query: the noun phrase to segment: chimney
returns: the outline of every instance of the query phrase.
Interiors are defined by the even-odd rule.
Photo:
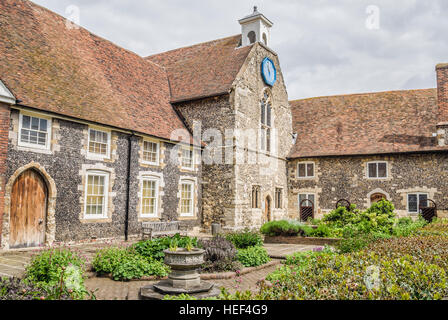
[[[437,131],[439,146],[448,146],[448,63],[436,65],[437,78],[438,96],[438,106]]]

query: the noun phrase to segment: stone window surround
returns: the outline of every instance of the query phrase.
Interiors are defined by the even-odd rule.
[[[147,165],[154,166],[158,167],[160,164],[161,143],[159,141],[152,139],[147,138],[143,138],[142,145],[142,158],[141,163]],[[145,142],[147,142],[152,143],[157,145],[157,158],[156,162],[152,162],[150,161],[144,160],[144,156],[143,156],[145,151],[144,148]]]
[[[317,187],[314,188],[312,188],[294,189],[292,192],[294,196],[295,200],[294,203],[294,207],[293,209],[299,214],[300,209],[299,206],[299,195],[302,194],[314,194],[315,196],[315,204],[314,202],[315,210],[315,216],[317,216],[321,210],[320,209],[319,204],[320,206],[320,195],[324,189]]]
[[[5,202],[3,218],[1,248],[5,250],[9,250],[10,215],[11,205],[11,194],[13,186],[18,177],[24,172],[30,169],[34,169],[40,173],[46,183],[48,191],[48,198],[47,202],[48,204],[46,220],[45,243],[47,246],[51,246],[55,242],[56,224],[55,215],[56,211],[57,191],[55,182],[43,166],[36,162],[32,162],[16,170],[14,174],[10,178],[5,188]]]
[[[141,171],[138,176],[139,186],[138,199],[139,199],[137,207],[138,217],[138,222],[155,222],[160,221],[164,212],[163,208],[163,202],[164,190],[165,186],[164,177],[162,173],[153,172],[151,171]],[[150,217],[148,216],[142,216],[142,212],[143,188],[143,181],[150,178],[158,180],[157,204],[157,216]]]
[[[260,146],[258,152],[264,154],[268,155],[272,153],[273,149],[272,140],[273,142],[274,128],[275,114],[273,106],[274,106],[274,101],[272,91],[270,88],[267,87],[262,90],[262,97],[259,101],[259,107],[266,96],[264,95],[267,94],[266,102],[270,102],[271,109],[270,120],[271,123],[269,127],[266,122],[264,125],[261,121],[261,107],[258,108],[259,112],[259,117],[258,117],[260,125],[259,138],[259,142]],[[265,137],[265,147],[264,151],[262,147],[262,133],[261,135],[263,129],[270,129],[270,150],[267,150],[267,143],[268,145],[267,134]],[[265,110],[265,115],[266,121],[267,119],[267,107]]]
[[[315,180],[317,176],[316,173],[316,162],[314,161],[299,161],[297,164],[296,168],[297,172],[296,175],[296,179],[301,180]],[[305,164],[306,166],[313,163],[313,176],[300,177],[299,174],[299,165],[301,164]],[[307,171],[308,168],[306,167],[306,174],[308,174]]]
[[[199,188],[198,184],[198,180],[196,177],[186,176],[181,176],[179,180],[178,188],[178,192],[177,196],[178,200],[178,209],[177,211],[179,220],[197,220],[198,216],[198,188]],[[191,216],[182,216],[181,213],[181,201],[182,183],[185,182],[193,183],[193,215]]]
[[[88,128],[87,143],[87,154],[86,158],[94,160],[101,160],[110,159],[111,157],[111,142],[112,140],[111,135],[111,131],[112,130],[101,127],[95,126],[89,126]],[[91,130],[94,130],[99,132],[106,133],[107,135],[108,142],[107,143],[107,151],[106,155],[104,155],[93,153],[90,152],[90,134]]]
[[[38,113],[26,111],[20,111],[19,117],[18,140],[18,146],[21,147],[29,149],[38,149],[45,150],[49,151],[51,149],[52,131],[52,118],[47,115],[45,115]],[[41,119],[47,120],[47,134],[46,145],[44,146],[29,143],[23,142],[21,140],[21,135],[23,123],[23,116],[28,116],[36,118]]]
[[[362,163],[364,175],[363,173],[363,179],[370,181],[389,181],[393,180],[392,170],[393,164],[393,162],[389,160],[375,159],[365,159]],[[368,166],[372,163],[386,163],[387,169],[387,177],[385,178],[370,178],[368,174],[369,170]]]
[[[58,119],[53,118],[43,113],[19,109],[12,109],[18,112],[11,112],[11,123],[12,127],[9,132],[9,137],[10,143],[12,147],[19,151],[29,152],[52,155],[53,154],[60,151],[60,145],[57,143],[60,139],[60,125]],[[26,146],[19,146],[19,139],[21,124],[20,125],[21,114],[23,114],[46,119],[49,120],[50,127],[48,135],[49,141],[48,148],[38,148]]]
[[[402,207],[406,209],[405,210],[404,212],[408,215],[415,216],[419,214],[417,213],[409,213],[408,210],[408,195],[410,194],[421,193],[428,194],[428,199],[434,200],[436,194],[441,194],[441,192],[439,192],[437,188],[429,188],[425,186],[422,187],[417,187],[406,189],[397,190],[397,193],[401,195],[402,199]]]
[[[115,211],[115,207],[113,201],[116,196],[116,192],[113,192],[113,189],[115,182],[116,177],[115,170],[106,166],[105,164],[101,163],[91,165],[87,164],[82,165],[82,169],[80,170],[79,175],[81,176],[82,182],[78,187],[78,191],[82,192],[81,193],[80,202],[81,211],[80,209],[79,219],[83,224],[96,223],[112,223],[112,217]],[[92,171],[101,171],[109,174],[108,188],[107,197],[107,204],[106,206],[107,210],[104,218],[90,219],[85,217],[85,208],[87,181],[87,174]]]
[[[178,144],[177,149],[178,147],[178,168],[180,172],[187,173],[191,173],[196,172],[199,170],[201,158],[201,150],[192,146],[187,146]],[[192,149],[193,151],[193,167],[191,168],[186,168],[182,166],[182,150],[187,148]],[[175,152],[176,148],[175,149],[174,147],[173,152]]]
[[[282,186],[275,186],[274,202],[273,209],[275,211],[280,211],[284,210],[285,206],[285,188]],[[281,190],[281,208],[277,208],[277,200],[276,196],[277,192],[276,193],[277,189],[280,190]]]
[[[426,195],[428,200],[429,198],[429,194],[425,192],[417,192],[415,193],[408,193],[407,196],[407,205],[406,209],[408,213],[408,214],[413,215],[418,215],[419,213],[419,209],[420,201],[419,196],[422,195]],[[417,212],[411,212],[409,206],[409,196],[411,195],[417,195]]]
[[[388,161],[370,161],[366,163],[366,178],[369,180],[388,180],[391,175],[389,169],[389,165]],[[369,174],[369,165],[371,164],[376,164],[377,166],[377,171],[379,171],[378,166],[380,164],[386,164],[386,177],[370,177]]]
[[[166,160],[165,162],[166,156],[165,157],[166,148],[166,144],[160,140],[154,138],[143,136],[139,136],[140,139],[138,141],[139,148],[138,155],[139,153],[139,158],[138,160],[141,167],[153,169],[164,169],[166,166]],[[157,165],[147,162],[143,160],[143,155],[144,141],[147,141],[157,143],[159,146],[159,160]]]
[[[110,173],[106,171],[100,170],[87,170],[86,176],[102,176],[105,178],[104,182],[105,192],[103,196],[104,198],[103,209],[103,213],[101,216],[97,215],[90,215],[86,214],[87,208],[87,201],[86,201],[88,196],[87,192],[88,186],[88,180],[86,179],[85,189],[84,212],[84,219],[87,220],[98,220],[107,219],[108,217],[107,212],[108,214],[108,202],[109,194],[108,190],[109,186]]]

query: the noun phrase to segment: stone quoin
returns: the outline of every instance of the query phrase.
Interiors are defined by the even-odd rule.
[[[325,97],[290,101],[278,54],[274,50],[270,30],[275,24],[257,9],[240,20],[241,34],[145,57],[141,57],[93,34],[83,28],[68,28],[64,18],[28,0],[3,0],[0,4],[0,211],[1,249],[7,249],[70,242],[140,237],[142,222],[178,221],[190,231],[210,231],[211,224],[218,223],[225,229],[259,228],[266,221],[290,218],[300,219],[300,205],[305,199],[313,204],[313,217],[319,217],[333,209],[339,199],[346,199],[364,209],[383,197],[393,202],[401,216],[417,217],[419,209],[430,199],[437,203],[439,217],[448,215],[448,64],[436,66],[437,88]],[[26,217],[37,214],[29,201],[37,201],[28,187],[43,183],[39,207],[47,210],[36,225],[30,225]],[[31,240],[25,230],[35,231]]]

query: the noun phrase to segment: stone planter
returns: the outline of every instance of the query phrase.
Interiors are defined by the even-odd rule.
[[[204,259],[205,251],[200,249],[195,249],[191,251],[187,251],[186,249],[180,249],[175,252],[169,250],[165,250],[165,264],[171,268],[172,272],[168,277],[168,282],[175,288],[179,288],[188,289],[200,286],[201,282],[200,276],[197,270],[205,261]]]
[[[157,284],[141,288],[140,293],[140,299],[145,300],[162,300],[165,295],[175,295],[186,294],[194,296],[200,299],[202,298],[218,296],[220,294],[220,290],[214,287],[214,284],[201,281],[200,275],[198,272],[199,267],[205,262],[204,259],[205,251],[201,249],[193,249],[192,251],[188,251],[185,249],[180,249],[176,251],[164,250],[165,258],[164,262],[170,267],[172,271],[167,280],[163,280]]]

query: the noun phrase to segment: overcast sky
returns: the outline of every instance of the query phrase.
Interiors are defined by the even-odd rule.
[[[274,23],[271,38],[271,46],[279,55],[288,90],[290,100],[318,96],[379,91],[436,87],[435,64],[448,61],[448,20],[446,16],[448,9],[448,0],[370,0],[206,0],[35,0],[33,1],[68,18],[72,11],[66,11],[69,6],[77,6],[80,11],[80,25],[94,33],[143,56],[241,33],[237,20],[251,13],[254,5]]]

